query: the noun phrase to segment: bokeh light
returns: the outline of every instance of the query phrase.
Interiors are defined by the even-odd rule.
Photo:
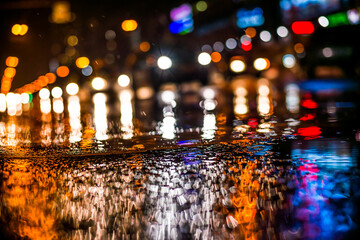
[[[154,89],[152,87],[148,86],[144,86],[139,88],[136,90],[136,96],[139,100],[143,100],[150,99],[152,96],[153,98],[154,93]]]
[[[172,103],[175,99],[175,92],[174,92],[170,90],[166,90],[162,92],[161,93],[161,101],[166,104],[168,104]]]
[[[256,60],[255,58],[254,65],[253,63],[255,69],[259,71],[267,69],[270,67],[270,61],[266,58],[257,58]]]
[[[28,26],[25,24],[15,24],[11,29],[12,34],[17,35],[24,35],[26,34],[28,30]]]
[[[242,35],[240,38],[240,43],[244,44],[242,43],[247,42],[251,43],[252,39],[247,35]]]
[[[49,114],[51,111],[51,103],[50,99],[46,98],[48,99],[41,99],[40,102],[40,109],[43,114]]]
[[[60,98],[62,96],[63,92],[61,88],[59,87],[54,87],[51,91],[51,96],[52,94],[53,98]]]
[[[45,76],[48,80],[48,83],[51,84],[55,82],[56,80],[56,75],[53,73],[46,73]]]
[[[15,68],[10,67],[6,67],[8,68],[5,68],[4,72],[4,76],[8,78],[13,78],[15,76],[16,72]]]
[[[165,70],[169,69],[172,65],[172,60],[168,57],[166,56],[162,56],[158,58],[157,63],[158,67],[163,70]]]
[[[132,31],[136,30],[138,25],[136,21],[134,20],[125,20],[121,23],[123,24],[121,25],[123,30],[126,31]]]
[[[21,31],[20,29],[19,35],[25,35],[28,31],[28,26],[24,24],[21,25]]]
[[[260,39],[264,42],[268,42],[270,41],[272,37],[270,32],[268,31],[264,31],[266,30],[260,32]]]
[[[56,74],[60,77],[64,77],[68,76],[70,71],[69,72],[69,68],[66,66],[59,66],[56,71]]]
[[[143,52],[148,52],[150,49],[150,43],[146,41],[142,42],[141,42],[139,46],[139,49]]]
[[[237,44],[237,42],[234,38],[230,38],[226,40],[225,45],[227,48],[231,50],[236,48]]]
[[[203,108],[207,111],[211,111],[215,109],[217,105],[217,102],[215,100],[211,99],[205,99],[203,103]]]
[[[206,87],[208,88],[203,89],[203,90],[202,94],[205,99],[214,99],[216,94],[215,90],[212,88]]]
[[[287,54],[283,56],[282,61],[284,67],[289,68],[293,68],[295,66],[296,62],[294,55],[290,54]]]
[[[8,56],[6,60],[6,64],[8,67],[12,67],[14,68],[18,65],[19,61],[19,60],[18,58],[13,56],[9,56],[9,58]]]
[[[294,51],[299,54],[303,53],[305,49],[303,44],[301,43],[296,43],[294,46]]]
[[[79,57],[78,59],[77,57],[76,64],[77,67],[82,69],[88,66],[90,63],[89,59],[86,57]]]
[[[255,37],[257,32],[256,33],[256,29],[253,27],[249,27],[245,30],[245,34],[251,38],[254,38]]]
[[[21,30],[21,28],[20,24],[17,24],[13,25],[13,26],[11,30],[12,34],[16,35],[20,35],[19,34]]]
[[[212,53],[211,54],[211,60],[216,63],[221,61],[221,57],[222,58],[220,53],[218,52],[214,52]]]
[[[64,104],[62,99],[54,99],[53,104],[53,109],[55,113],[59,114],[63,113],[64,109]]]
[[[107,83],[106,80],[100,77],[96,77],[92,80],[91,84],[93,89],[97,90],[101,90],[105,89]]]
[[[250,41],[243,41],[245,42],[241,43],[241,46],[244,51],[250,51],[252,49],[252,45]]]
[[[204,1],[198,1],[195,6],[196,10],[200,12],[202,12],[206,11],[208,6],[206,2]]]
[[[260,85],[258,89],[258,94],[261,96],[265,96],[269,95],[270,91],[270,88],[266,85]]]
[[[211,53],[213,51],[211,46],[208,44],[206,44],[201,47],[201,51]]]
[[[118,78],[117,80],[119,85],[119,86],[124,87],[128,87],[130,83],[130,78],[129,76],[125,74],[121,74]]]
[[[73,82],[71,83],[69,83],[66,87],[66,91],[69,95],[73,95],[72,96],[77,94],[79,92],[79,88],[78,84],[77,84]]]
[[[214,43],[213,46],[214,51],[221,52],[224,50],[224,44],[222,42],[218,41]]]
[[[289,33],[288,29],[284,26],[279,26],[276,31],[278,35],[279,36],[283,38],[287,37]]]
[[[21,103],[24,104],[31,102],[30,101],[30,97],[28,93],[22,93],[20,94],[21,98]]]
[[[83,75],[86,76],[90,76],[92,74],[93,70],[93,69],[89,64],[88,66],[84,68],[81,70]]]
[[[77,45],[78,44],[78,40],[77,36],[73,35],[71,35],[67,38],[67,42],[69,46],[73,46],[72,47]]]
[[[39,92],[39,97],[42,99],[48,99],[50,97],[50,93],[49,89],[45,88],[42,88]]]
[[[334,56],[333,49],[329,47],[326,47],[322,49],[322,53],[324,57],[329,58],[333,56],[333,54]]]
[[[199,54],[198,57],[198,62],[202,65],[207,65],[211,62],[211,58],[210,54],[206,52],[203,52]]]
[[[230,62],[230,68],[232,71],[237,73],[242,72],[245,70],[246,66],[244,62],[245,61],[243,61],[239,59],[236,59]]]
[[[111,30],[107,30],[105,33],[105,39],[108,40],[114,40],[116,36],[116,32],[115,31],[110,29]]]
[[[321,25],[319,26],[326,27],[330,24],[329,23],[328,17],[327,19],[325,16],[320,16],[318,19],[318,23]]]

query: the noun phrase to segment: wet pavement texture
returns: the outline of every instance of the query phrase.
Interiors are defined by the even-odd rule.
[[[229,119],[229,115],[225,108],[217,112],[197,110],[191,115],[174,111],[174,106],[166,106],[160,110],[163,119],[144,130],[145,122],[139,127],[131,114],[123,114],[116,120],[107,115],[104,105],[93,105],[93,111],[80,112],[80,100],[72,96],[67,100],[68,108],[65,114],[36,113],[36,107],[27,116],[25,112],[20,116],[2,117],[0,124],[1,184],[0,207],[0,234],[3,239],[355,239],[359,232],[359,202],[360,198],[359,157],[359,134],[354,123],[342,122],[330,110],[324,121],[318,121],[313,108],[309,108],[296,119],[282,113],[282,119],[271,114]],[[129,110],[127,105],[121,105],[120,110]],[[191,116],[199,121],[191,122]]]

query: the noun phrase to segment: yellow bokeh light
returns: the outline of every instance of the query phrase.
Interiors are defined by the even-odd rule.
[[[26,34],[28,30],[28,26],[24,24],[20,25],[21,29],[20,30],[19,35],[25,35]]]
[[[7,67],[4,71],[4,76],[8,78],[13,78],[15,76],[16,72],[15,68],[9,67]]]
[[[52,7],[52,14],[51,18],[53,22],[60,24],[66,23],[71,21],[70,3],[66,1],[55,1]]]
[[[13,56],[9,56],[6,60],[6,65],[9,67],[16,67],[18,64],[19,60],[18,58]]]
[[[78,44],[78,40],[77,36],[73,35],[72,35],[68,37],[67,40],[68,45],[74,47],[72,46],[76,46]]]
[[[132,31],[136,30],[138,25],[136,21],[134,20],[125,20],[121,23],[123,24],[121,25],[123,30],[126,31]]]
[[[86,57],[79,57],[76,61],[76,65],[77,67],[82,69],[83,68],[87,67],[88,66],[90,62],[88,58]]]
[[[142,52],[148,52],[150,50],[150,46],[149,42],[143,41],[145,42],[140,43],[140,46],[139,47]]]
[[[19,35],[21,30],[21,25],[17,24],[13,25],[13,26],[11,30],[11,32],[15,35]]]
[[[13,25],[13,26],[11,30],[12,34],[17,35],[24,35],[26,34],[28,30],[28,26],[25,24],[17,24]]]

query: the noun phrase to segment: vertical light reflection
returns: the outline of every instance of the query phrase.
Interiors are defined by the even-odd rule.
[[[205,114],[204,116],[202,132],[203,132],[202,137],[202,138],[207,139],[213,139],[215,136],[216,128],[217,130],[216,123],[216,118],[215,114]]]
[[[293,194],[291,204],[291,209],[294,209],[294,217],[300,225],[299,231],[303,235],[298,237],[304,239],[333,239],[345,237],[347,232],[354,230],[357,226],[351,219],[356,218],[357,208],[357,204],[351,200],[353,184],[355,185],[354,180],[353,169],[358,169],[358,153],[352,153],[349,142],[336,139],[326,139],[314,140],[304,143],[294,142],[291,151],[291,158],[300,163],[297,169],[298,173],[298,187]]]
[[[80,112],[81,108],[80,105],[80,101],[78,96],[70,96],[68,100],[68,106],[69,118],[70,126],[71,130],[69,139],[71,143],[77,142],[81,140],[82,133],[81,131],[82,125],[81,127]]]
[[[16,94],[15,94],[11,92],[6,95],[7,111],[8,115],[11,116],[15,116],[17,112],[18,107],[17,100],[18,100]],[[20,105],[21,103],[21,98],[20,100]]]
[[[165,106],[163,109],[164,117],[160,129],[162,133],[162,137],[166,139],[174,139],[176,130],[175,128],[176,124],[176,120],[174,116],[173,108],[170,106]]]
[[[13,159],[4,164],[3,168],[7,174],[5,180],[1,186],[2,197],[2,201],[0,205],[0,214],[8,214],[13,217],[8,219],[6,223],[9,230],[15,233],[21,239],[37,239],[41,240],[50,239],[58,239],[54,209],[57,205],[53,199],[58,190],[55,186],[54,172],[42,165],[34,169],[34,165],[27,159]]]
[[[238,86],[234,91],[234,96],[235,94],[234,101],[234,111],[235,115],[243,115],[248,113],[248,105],[247,94],[247,90],[242,86]]]
[[[131,139],[133,136],[134,129],[133,122],[133,116],[132,95],[132,91],[128,89],[124,90],[122,90],[119,95],[120,101],[120,107],[121,119],[120,117],[121,127],[122,137],[125,139]]]
[[[16,111],[15,115],[18,116],[22,115],[22,110],[21,95],[17,93],[16,92],[15,97]]]
[[[44,114],[49,114],[51,111],[51,103],[50,99],[41,99],[40,102],[40,109],[43,115]]]
[[[6,142],[6,138],[7,134],[6,126],[5,122],[0,122],[0,146],[5,146]]]
[[[106,102],[107,98],[105,94],[103,93],[97,93],[93,96],[94,108],[94,119],[95,129],[96,131],[95,136],[97,140],[104,140],[108,139],[107,130],[108,130],[107,113],[107,109]]]
[[[51,134],[52,130],[51,123],[52,118],[51,115],[51,101],[48,97],[46,98],[40,99],[40,109],[42,113],[42,114],[41,118],[42,122],[40,133],[41,143],[45,145],[46,146],[50,145],[52,139],[51,138]]]
[[[60,144],[64,142],[65,138],[64,137],[65,126],[62,120],[63,120],[64,104],[63,100],[60,96],[59,98],[53,98],[53,107],[54,115],[56,120],[54,124],[54,132],[55,134],[53,142],[56,144]]]
[[[298,113],[299,111],[300,98],[299,93],[299,87],[295,84],[288,84],[285,89],[286,97],[286,108],[292,113]]]
[[[6,125],[6,135],[5,146],[15,146],[19,143],[19,139],[16,135],[16,131],[18,128],[18,127],[14,120],[12,118]]]
[[[257,102],[258,106],[257,109],[260,115],[264,115],[263,116],[272,114],[272,106],[271,97],[270,95],[271,91],[269,85],[270,85],[267,79],[260,79],[258,82],[258,93]]]
[[[64,111],[64,106],[63,99],[61,98],[54,98],[53,101],[53,111],[57,114],[62,114]]]

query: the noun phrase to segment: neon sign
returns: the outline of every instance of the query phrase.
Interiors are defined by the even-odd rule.
[[[182,4],[182,5],[178,7],[171,10],[170,13],[170,17],[172,21],[169,26],[170,33],[177,34],[183,35],[192,32],[194,24],[194,22],[192,16],[192,9],[191,5],[187,4]]]
[[[259,26],[263,25],[265,20],[263,15],[263,11],[261,8],[257,7],[251,10],[243,9],[238,10],[237,15],[236,13],[237,18],[237,22],[236,23],[238,27],[243,28]]]

